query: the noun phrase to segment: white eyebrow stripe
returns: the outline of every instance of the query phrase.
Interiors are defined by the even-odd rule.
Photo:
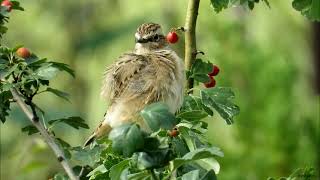
[[[136,33],[135,34],[135,38],[137,39],[141,39],[141,38],[140,34]]]

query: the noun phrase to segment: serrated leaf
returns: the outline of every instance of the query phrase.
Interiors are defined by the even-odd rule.
[[[33,67],[39,67],[43,65],[44,63],[48,64],[47,61],[47,59],[46,58],[42,59],[39,60],[37,56],[31,56],[34,57],[26,60],[28,60],[27,63],[28,65],[26,66]]]
[[[142,149],[144,145],[144,141],[142,133],[139,127],[135,124],[125,124],[118,127],[114,128],[113,128],[109,135],[109,139],[112,140],[112,147],[115,152],[122,154],[125,156],[130,156],[135,152],[140,149]]]
[[[175,117],[169,110],[168,106],[160,102],[156,103],[154,103],[145,107],[140,113],[146,123],[150,128],[153,132],[157,131],[161,128],[168,130],[170,130],[176,125],[176,121]]]
[[[56,138],[57,143],[60,145],[64,152],[65,157],[68,159],[72,158],[71,157],[70,149],[71,147],[67,142],[59,138]]]
[[[177,117],[190,121],[198,121],[206,117],[208,117],[208,114],[205,112],[201,110],[193,110],[191,111],[185,111],[178,114]]]
[[[215,12],[218,13],[224,9],[228,8],[229,0],[210,0],[211,4],[214,9]]]
[[[69,96],[69,94],[59,90],[48,87],[46,90],[48,92],[50,92],[63,99],[70,102],[68,98]]]
[[[190,152],[186,154],[181,158],[177,158],[170,162],[170,170],[173,171],[183,165],[192,162],[197,161],[197,160],[209,158],[217,156],[223,157],[223,153],[221,152],[219,148],[213,147],[210,147],[206,148],[200,148]]]
[[[36,127],[32,125],[29,125],[21,129],[23,133],[24,132],[25,132],[29,135],[31,135],[39,132],[37,128]]]
[[[11,1],[12,5],[12,9],[23,11],[24,11],[24,8],[21,7],[19,2],[17,1]]]
[[[53,66],[54,67],[58,68],[60,71],[64,71],[68,73],[73,77],[75,77],[75,75],[74,70],[71,69],[68,64],[55,62],[50,62]]]
[[[100,160],[100,154],[102,149],[100,147],[96,146],[94,148],[90,149],[91,148],[87,148],[83,149],[82,147],[77,147],[73,148],[71,152],[72,156],[72,160],[76,161],[79,165],[83,166],[88,165],[92,167],[96,163]]]
[[[228,124],[232,124],[233,122],[233,117],[237,115],[237,113],[238,115],[240,110],[238,106],[233,103],[232,100],[234,98],[234,94],[231,90],[230,88],[219,87],[217,88],[212,88],[203,90],[202,89],[200,93],[203,104],[207,106],[208,107],[214,108],[227,123]]]
[[[202,59],[196,59],[191,68],[191,73],[190,77],[194,78],[196,81],[205,83],[209,81],[210,81],[210,79],[208,75],[212,70],[212,63],[203,61]]]
[[[80,117],[76,116],[72,116],[72,117],[63,118],[59,119],[51,120],[48,122],[50,125],[54,125],[58,123],[63,123],[67,124],[72,127],[76,129],[82,128],[89,129],[89,127],[85,122],[85,120]]]
[[[313,20],[320,21],[320,1],[318,0],[294,0],[292,3],[293,8],[301,12],[301,14],[305,16],[311,20]]]
[[[129,166],[129,161],[131,160],[127,159],[125,160],[124,160],[117,164],[111,167],[109,176],[111,179],[112,180],[121,180],[121,176],[124,170]]]

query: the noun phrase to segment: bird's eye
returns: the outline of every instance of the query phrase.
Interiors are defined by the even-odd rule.
[[[154,41],[159,41],[160,38],[159,35],[155,35],[153,38]]]

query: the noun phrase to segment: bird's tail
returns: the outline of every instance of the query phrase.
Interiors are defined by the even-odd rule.
[[[110,125],[106,123],[103,123],[106,121],[102,121],[92,135],[90,136],[89,137],[85,142],[83,146],[84,147],[88,146],[90,144],[96,139],[101,137],[105,135],[108,135],[109,133],[112,129]]]

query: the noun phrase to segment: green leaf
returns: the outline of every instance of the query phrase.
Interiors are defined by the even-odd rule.
[[[237,113],[238,115],[240,110],[238,106],[233,103],[232,100],[234,98],[234,94],[231,90],[230,88],[219,87],[217,88],[212,88],[203,90],[202,89],[200,93],[203,104],[207,106],[207,107],[214,108],[227,123],[228,124],[232,124],[233,122],[233,117],[237,115]]]
[[[32,56],[32,58],[28,58],[27,60],[27,64],[29,64],[26,66],[31,67],[38,68],[44,65],[45,64],[50,64],[46,62],[48,61],[47,60],[46,58],[42,59],[39,60],[37,56],[33,55],[35,56]]]
[[[89,127],[85,122],[85,120],[80,117],[76,116],[72,116],[72,117],[63,118],[54,120],[50,120],[48,123],[51,125],[54,125],[59,123],[63,123],[67,124],[72,127],[76,129],[82,128],[89,129]]]
[[[142,133],[139,127],[135,124],[125,124],[123,125],[112,129],[112,130],[109,135],[109,139],[112,140],[112,147],[115,152],[122,154],[125,156],[130,156],[135,152],[140,149],[142,149],[144,145],[144,141]]]
[[[39,132],[37,128],[36,127],[32,125],[29,125],[21,129],[23,133],[24,132],[27,132],[29,136],[30,135],[31,135]]]
[[[108,171],[104,165],[105,164],[102,164],[98,166],[90,172],[88,173],[87,177],[93,176],[97,176],[95,175],[106,173]]]
[[[229,0],[210,0],[211,4],[214,9],[214,11],[218,13],[224,9],[228,8]]]
[[[9,91],[5,91],[1,90],[0,93],[0,119],[2,123],[5,123],[6,119],[6,118],[9,114],[10,106],[10,102],[9,100],[13,98],[11,92]]]
[[[161,128],[168,130],[171,130],[176,124],[176,120],[174,115],[169,111],[168,106],[160,102],[156,103],[154,103],[145,107],[140,113],[146,123],[150,128],[153,132],[157,131]]]
[[[74,70],[71,69],[68,64],[63,63],[53,62],[51,60],[50,64],[51,62],[52,66],[57,68],[61,71],[64,71],[68,73],[73,77],[75,77],[75,75]]]
[[[205,83],[209,82],[210,80],[209,76],[206,74],[194,74],[190,77],[193,77],[196,81],[200,82]]]
[[[206,117],[208,117],[208,114],[205,112],[201,110],[193,110],[191,111],[185,111],[178,114],[177,117],[190,121],[198,121]]]
[[[183,175],[181,179],[184,180],[199,180],[199,170],[194,170],[192,171],[191,171]]]
[[[111,167],[109,177],[110,175],[111,180],[120,180],[121,178],[121,176],[124,170],[129,166],[129,161],[131,160],[127,159],[125,160],[124,160],[121,162]]]
[[[305,16],[311,20],[320,21],[320,1],[318,0],[294,0],[292,3],[293,8],[301,12],[301,14]]]
[[[71,152],[72,154],[72,160],[76,161],[79,165],[83,166],[87,165],[91,166],[91,167],[95,165],[95,163],[99,162],[100,158],[101,148],[97,146],[93,147],[95,148],[89,149],[91,148],[87,148],[83,149],[82,147],[77,147],[73,148]]]
[[[223,153],[221,152],[219,148],[213,147],[210,147],[206,148],[200,148],[190,152],[185,155],[181,158],[177,158],[170,162],[170,170],[173,171],[183,165],[197,160],[209,158],[217,156],[223,157]]]
[[[202,168],[208,170],[206,171],[214,170],[215,173],[218,174],[220,170],[220,166],[218,162],[215,158],[211,157],[212,158],[207,158],[199,160],[196,161],[196,163],[202,167]]]
[[[51,64],[47,64],[46,66],[43,66],[36,70],[35,75],[39,77],[41,79],[45,80],[49,80],[55,77],[59,71],[60,70],[55,67],[51,66]]]
[[[142,170],[149,169],[158,168],[162,167],[167,164],[171,159],[172,152],[171,151],[169,148],[162,148],[164,149],[160,149],[152,151],[144,152],[140,152],[136,153],[137,163],[137,165],[138,169]]]
[[[208,171],[203,177],[202,176],[200,180],[217,180],[217,178],[215,172],[212,170]]]
[[[128,180],[150,180],[151,178],[151,176],[149,172],[145,170],[146,171],[143,171],[136,173],[128,175]]]
[[[212,70],[212,63],[203,61],[202,59],[196,59],[194,63],[191,68],[191,73],[190,77],[194,78],[197,81],[205,83],[209,81],[210,81],[210,79],[208,75]]]
[[[65,157],[68,159],[72,158],[71,157],[70,149],[71,147],[67,142],[59,138],[56,138],[57,143],[60,145],[64,152]]]
[[[60,97],[65,100],[70,102],[68,98],[69,96],[69,94],[59,90],[48,87],[45,91],[50,92],[56,95],[56,96]]]
[[[11,1],[12,5],[12,9],[23,11],[24,11],[24,8],[21,7],[19,2],[17,1]]]
[[[0,79],[7,78],[9,77],[7,76],[10,76],[12,72],[13,72],[17,69],[19,64],[14,64],[13,66],[8,69],[6,69],[3,71],[1,71],[0,75]]]

